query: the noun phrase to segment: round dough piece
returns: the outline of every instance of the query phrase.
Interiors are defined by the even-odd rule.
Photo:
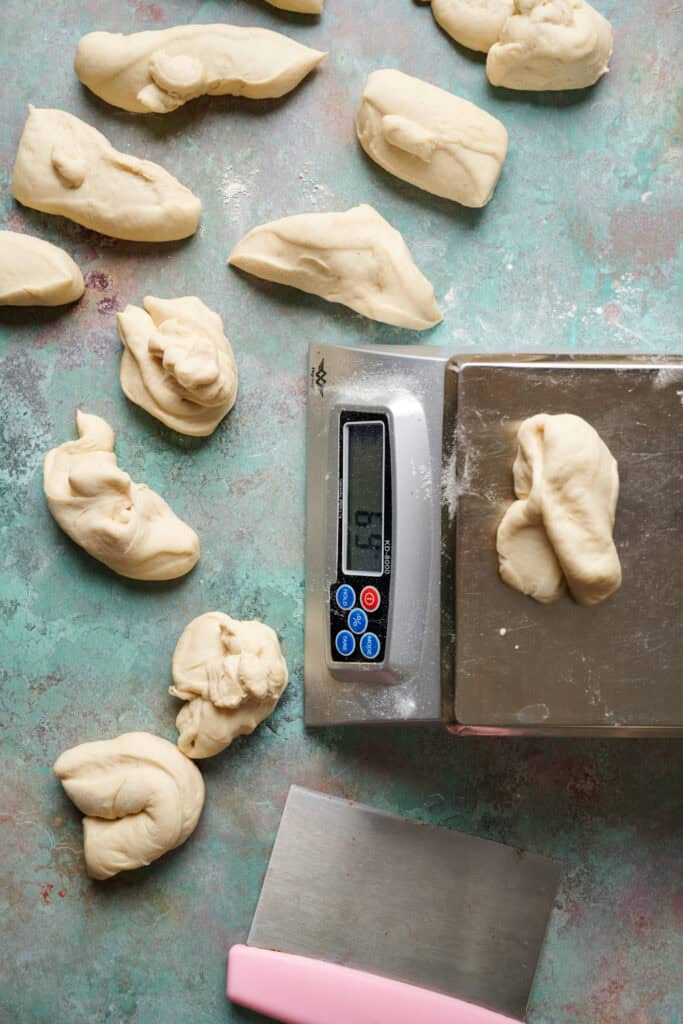
[[[161,299],[149,296],[144,299],[144,309],[130,305],[117,317],[123,349],[120,371],[121,387],[128,398],[172,429],[189,436],[208,436],[234,406],[237,394],[238,376],[232,348],[224,334],[221,318],[196,297]]]
[[[269,626],[257,621],[238,621],[221,612],[210,612],[195,618],[183,631],[173,656],[172,672],[174,684],[169,690],[172,695],[188,702],[177,715],[176,724],[179,732],[178,747],[190,757],[203,758],[218,753],[230,745],[237,736],[251,733],[274,709],[288,682],[287,666],[276,634]]]
[[[94,879],[105,880],[121,872],[145,866],[185,842],[197,825],[205,799],[204,781],[196,765],[166,740],[148,733],[126,733],[114,739],[85,743],[64,752],[55,763],[54,770],[69,797],[83,813],[84,852],[87,872]]]
[[[0,231],[0,305],[25,306],[56,306],[72,302],[80,298],[84,291],[84,281],[80,270],[71,257],[62,249],[40,238],[10,231]]]
[[[500,37],[503,26],[514,10],[514,0],[432,0],[431,4],[434,17],[441,27],[459,44],[473,50],[486,53]]]
[[[489,50],[486,66],[487,75],[492,85],[530,91],[579,89],[591,86],[607,72],[613,46],[613,36],[610,23],[584,0],[515,0],[515,12],[504,24],[499,40]]]

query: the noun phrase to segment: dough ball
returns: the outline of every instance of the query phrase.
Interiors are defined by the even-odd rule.
[[[613,46],[612,30],[608,21],[584,0],[515,0],[515,9],[502,28],[499,40],[489,50],[486,66],[488,78],[492,85],[521,90],[564,90],[584,88],[592,85],[607,72]]]
[[[147,242],[161,242],[185,238],[197,231],[201,211],[201,201],[159,165],[117,151],[103,134],[78,118],[62,110],[29,107],[29,113],[20,141],[13,170],[12,196],[25,206],[48,213],[62,215],[83,226],[115,238]]]
[[[272,6],[279,9],[296,13],[315,14],[319,14],[323,12],[324,0],[265,0]]]
[[[273,711],[288,682],[288,671],[277,636],[269,626],[257,621],[238,621],[221,612],[210,612],[197,617],[184,629],[174,653],[172,671],[174,685],[168,690],[172,695],[188,702],[179,712],[176,722],[179,733],[178,747],[192,758],[209,757],[228,747],[237,736],[250,733]]]
[[[341,303],[370,318],[396,326],[420,330],[432,327],[442,319],[431,285],[416,266],[401,235],[371,206],[364,204],[344,212],[310,213],[291,216],[253,228],[235,247],[229,257],[230,264],[269,281],[292,286],[322,297],[328,301]]]
[[[130,305],[116,318],[123,347],[119,381],[126,396],[172,429],[190,436],[208,436],[233,407],[237,394],[238,376],[232,348],[224,334],[221,318],[196,297],[161,299],[149,296],[144,299],[144,309]]]
[[[195,764],[168,741],[148,733],[126,733],[115,739],[85,743],[63,753],[55,763],[54,770],[69,797],[83,813],[84,849],[87,872],[92,878],[104,880],[124,871],[145,866],[186,841],[196,827],[204,804],[205,790],[203,779]]]
[[[498,528],[497,543],[500,576],[507,584],[543,603],[551,603],[559,598],[567,585],[578,604],[588,607],[602,602],[618,589],[621,583],[621,565],[612,537],[619,487],[617,463],[595,429],[580,417],[569,414],[552,415],[540,414],[525,420],[518,430],[518,452],[513,466],[514,488],[518,500],[508,508]]]
[[[396,70],[387,69],[373,72],[368,78],[356,119],[357,136],[365,152],[387,171],[427,191],[470,207],[482,207],[490,200],[500,175],[507,150],[508,134],[502,123],[474,104],[445,90]]]
[[[470,49],[486,53],[499,38],[504,24],[514,10],[514,0],[432,0],[431,6],[434,17],[439,24],[456,42]]]
[[[77,411],[78,440],[66,442],[47,453],[44,464],[43,487],[50,512],[67,535],[94,557],[122,576],[143,580],[168,580],[184,575],[194,567],[200,555],[199,540],[194,530],[176,516],[166,502],[146,485],[136,483],[118,467],[114,450],[114,433],[103,418]]]
[[[77,47],[75,69],[80,80],[92,91],[110,104],[134,113],[168,113],[203,95],[235,95],[255,99],[278,98],[293,90],[325,57],[326,53],[309,48],[283,34],[262,28],[219,24],[187,24],[159,30],[128,34],[95,32],[82,36]]]
[[[64,250],[42,239],[32,236],[9,231],[0,231],[0,305],[25,306],[55,306],[72,302],[80,298],[85,290],[81,270]]]

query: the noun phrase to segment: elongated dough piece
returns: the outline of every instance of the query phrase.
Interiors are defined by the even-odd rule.
[[[189,757],[202,758],[214,755],[229,746],[237,736],[251,733],[274,709],[288,683],[287,666],[276,634],[269,626],[257,621],[238,621],[220,612],[210,612],[193,619],[182,633],[173,656],[173,685],[168,692],[186,702],[175,720],[179,733],[178,746]]]
[[[477,106],[440,88],[396,70],[374,71],[368,78],[356,119],[357,136],[365,152],[387,171],[429,192],[469,207],[482,207],[490,201],[501,172],[507,151],[508,135],[502,123]]]
[[[39,109],[29,105],[29,113],[20,142],[13,171],[12,192],[15,199],[27,206],[45,212],[64,216],[88,228],[116,238],[138,241],[159,242],[184,238],[195,233],[201,212],[201,201],[188,189],[157,164],[118,152],[99,131],[67,112],[53,109]]]
[[[100,417],[77,411],[78,440],[67,442],[47,453],[44,464],[44,490],[50,511],[61,528],[91,555],[122,576],[143,580],[168,580],[184,575],[197,563],[200,552],[199,540],[195,532],[175,515],[166,502],[146,485],[136,483],[118,467],[114,452],[114,434],[110,426]]]
[[[324,0],[265,0],[272,6],[279,9],[296,13],[314,14],[318,14],[322,13],[324,5]]]
[[[84,291],[84,284],[81,271],[71,257],[62,249],[38,237],[9,231],[0,231],[0,305],[25,306],[56,306],[80,299]]]
[[[247,28],[223,24],[197,25],[190,24],[156,31],[147,31],[126,35],[103,32],[90,33],[79,40],[75,60],[75,71],[82,82],[104,100],[127,111],[139,113],[167,113],[202,95],[240,95],[255,99],[281,97],[296,87],[327,55],[323,52],[311,49],[280,33],[260,28]]]
[[[591,86],[607,71],[613,47],[613,36],[610,23],[584,0],[515,0],[515,11],[503,26],[499,40],[489,50],[486,66],[487,75],[491,84],[512,89],[537,91],[575,89]]]
[[[163,299],[147,296],[144,300],[144,309],[130,305],[117,316],[119,332],[123,346],[120,374],[121,387],[128,398],[174,430],[190,436],[208,436],[233,407],[237,395],[238,375],[232,348],[224,334],[221,318],[196,297]]]
[[[146,866],[166,853],[184,843],[195,829],[203,808],[205,793],[203,778],[196,765],[167,740],[148,733],[126,733],[114,739],[85,743],[64,752],[56,761],[53,769],[69,797],[83,813],[84,852],[87,872],[94,879],[105,880],[121,872]]]
[[[498,529],[497,542],[500,575],[506,583],[545,604],[561,597],[566,582],[577,603],[587,607],[602,602],[621,585],[621,565],[612,537],[619,486],[617,463],[595,429],[580,417],[569,414],[552,415],[540,414],[525,420],[518,430],[518,453],[513,466],[514,486],[518,500],[508,508]]]
[[[456,41],[463,46],[478,51],[486,53],[499,38],[504,24],[514,10],[514,0],[431,0],[432,13],[439,25]]]
[[[417,268],[401,235],[369,205],[364,204],[344,212],[302,214],[284,218],[255,228],[236,245],[229,258],[229,264],[267,280],[292,286],[334,302],[339,302],[370,318],[400,327],[427,330],[442,319],[431,285]]]

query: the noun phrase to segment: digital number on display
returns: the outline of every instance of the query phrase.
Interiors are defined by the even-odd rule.
[[[345,423],[343,440],[344,448],[343,533],[344,542],[343,563],[344,573],[382,576],[384,529],[384,424],[380,421]]]

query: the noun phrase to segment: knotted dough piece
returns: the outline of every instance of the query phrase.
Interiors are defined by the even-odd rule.
[[[114,450],[114,434],[110,426],[100,417],[77,411],[78,440],[67,442],[47,453],[44,464],[44,490],[50,512],[63,530],[91,555],[122,576],[143,580],[166,580],[182,576],[191,570],[199,558],[200,550],[199,540],[194,530],[178,518],[164,500],[146,485],[136,483],[118,467]]]
[[[39,109],[29,106],[29,113],[20,142],[13,170],[12,193],[15,199],[27,206],[47,213],[62,215],[88,228],[116,238],[149,242],[161,242],[184,238],[195,233],[201,213],[201,201],[158,164],[118,152],[99,131],[67,112],[53,109]]]
[[[487,76],[492,85],[513,89],[538,91],[576,89],[591,86],[607,71],[613,47],[613,36],[610,23],[584,0],[515,0],[514,11],[504,24],[499,39],[489,50],[486,65]]]
[[[288,217],[254,228],[234,248],[229,258],[230,264],[269,281],[292,286],[330,301],[341,303],[369,318],[397,326],[421,330],[432,327],[442,319],[431,284],[417,268],[401,235],[371,206],[364,204],[344,212],[302,214]]]
[[[257,621],[238,621],[221,612],[210,612],[196,618],[184,629],[174,652],[172,670],[174,685],[168,690],[172,695],[188,702],[180,711],[176,720],[179,735],[178,746],[190,758],[203,758],[218,753],[230,745],[237,736],[251,733],[273,711],[288,682],[288,672],[276,633],[269,626]]]
[[[143,867],[185,842],[197,825],[205,799],[204,781],[196,765],[167,740],[148,733],[136,732],[124,734],[114,739],[85,743],[64,752],[56,761],[53,769],[70,798],[83,813],[84,852],[87,872],[90,877],[100,880],[108,879],[120,872]]]
[[[439,25],[456,41],[463,46],[476,51],[487,52],[499,38],[504,24],[512,13],[514,8],[514,0],[431,0],[432,13]]]
[[[81,271],[71,257],[62,249],[40,238],[10,231],[0,231],[0,305],[25,306],[55,306],[72,302],[80,298],[85,290]]]
[[[617,463],[595,429],[580,417],[569,414],[552,415],[540,414],[524,420],[518,431],[518,451],[513,467],[514,489],[518,499],[507,510],[498,528],[497,543],[500,576],[507,584],[543,603],[551,603],[561,596],[567,584],[577,603],[586,607],[601,603],[621,585],[621,565],[612,537],[619,486]]]
[[[257,99],[281,97],[296,87],[327,55],[323,52],[311,49],[282,34],[261,28],[247,28],[223,24],[197,25],[189,24],[156,31],[146,31],[127,35],[96,31],[82,37],[78,45],[75,60],[75,72],[84,84],[108,103],[134,113],[167,113],[202,95],[234,95]]]
[[[238,375],[232,348],[224,334],[221,318],[196,297],[161,299],[149,296],[144,299],[144,309],[130,305],[117,317],[119,334],[124,345],[120,370],[121,387],[128,398],[172,429],[190,436],[208,436],[234,405],[237,393]]]
[[[370,73],[356,118],[357,135],[365,152],[387,171],[431,193],[471,207],[482,207],[490,201],[500,175],[507,150],[508,134],[502,123],[477,106],[436,86],[396,70],[386,69]]]

